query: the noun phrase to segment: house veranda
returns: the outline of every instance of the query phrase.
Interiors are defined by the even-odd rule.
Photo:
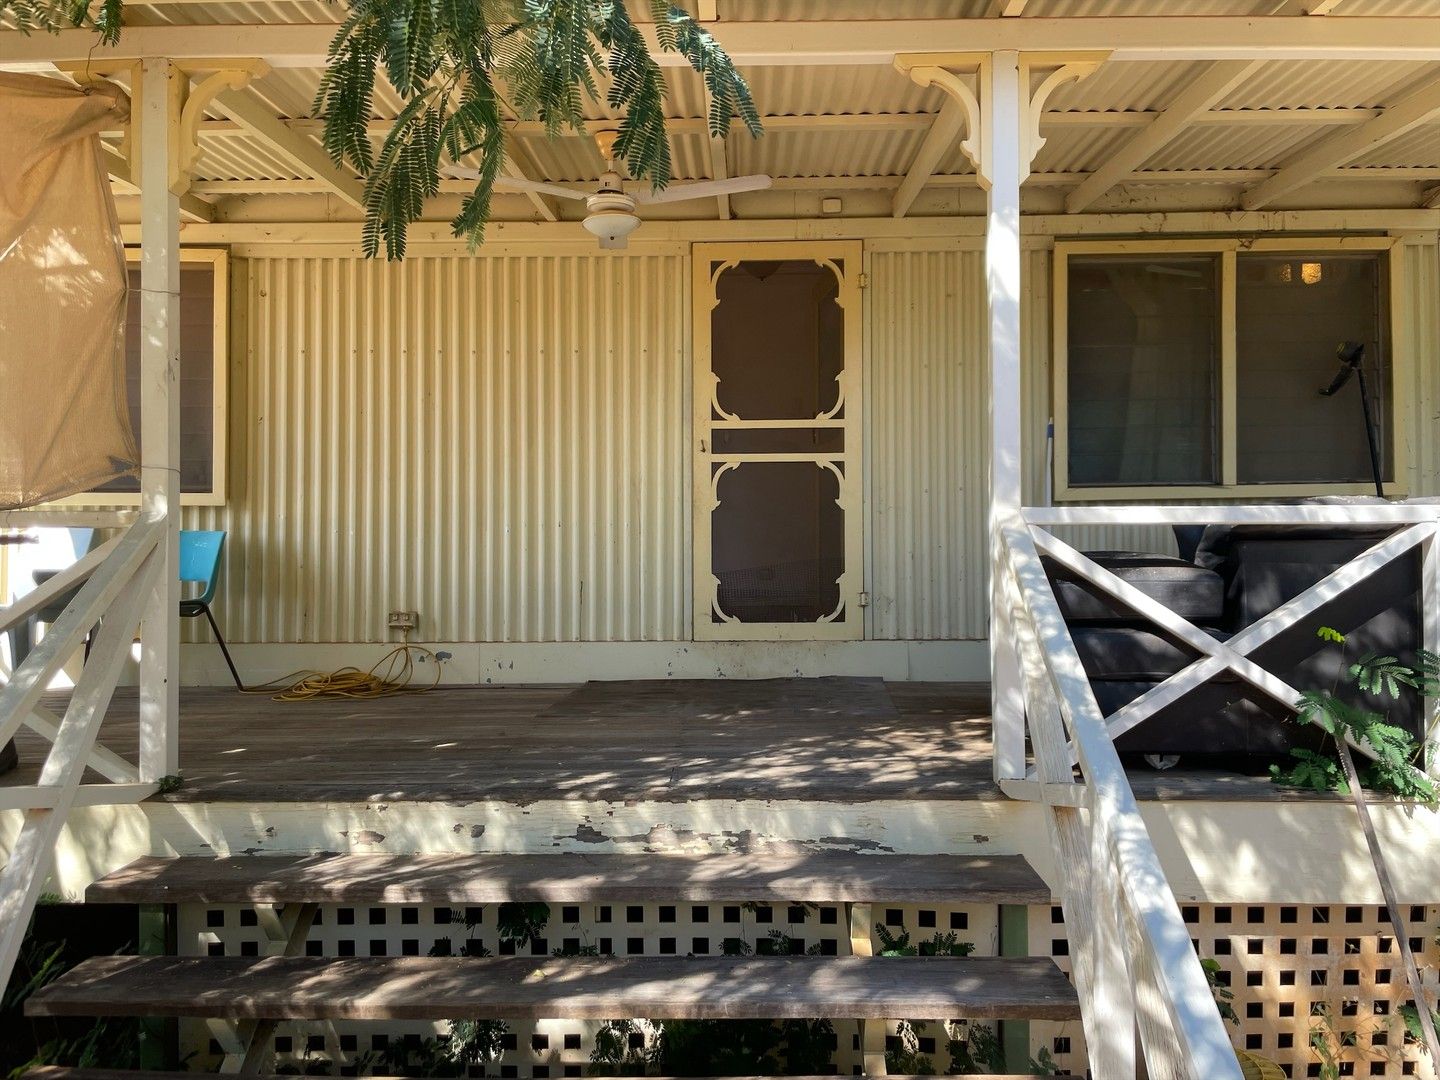
[[[1256,702],[1253,731],[1277,729],[1299,692],[1273,650],[1404,567],[1413,576],[1409,647],[1440,649],[1440,10],[1431,0],[699,1],[697,12],[749,78],[766,134],[711,138],[700,77],[666,67],[675,186],[764,173],[768,188],[648,207],[623,250],[600,250],[577,201],[518,186],[498,194],[484,245],[471,252],[448,229],[468,182],[447,180],[402,263],[360,256],[361,180],[329,162],[311,108],[338,12],[319,0],[264,4],[134,0],[118,47],[98,47],[89,31],[0,36],[0,68],[119,83],[136,119],[102,141],[131,260],[133,402],[143,461],[137,485],[0,516],[41,543],[0,547],[8,628],[82,580],[90,584],[0,687],[0,745],[19,731],[20,768],[0,779],[0,974],[8,972],[38,894],[135,904],[181,967],[68,975],[39,1006],[53,1015],[185,1016],[172,1040],[195,1071],[375,1070],[380,1048],[460,1015],[509,1019],[502,1076],[583,1075],[603,1019],[833,1016],[838,1072],[918,1071],[912,1050],[946,1071],[946,1019],[992,1024],[1012,1074],[1043,1065],[1100,1078],[1240,1076],[1230,1045],[1311,1077],[1329,1038],[1352,1076],[1434,1076],[1434,1065],[1397,1017],[1411,992],[1353,802],[1275,786],[1265,769],[1282,754],[1144,742],[1206,691]],[[1197,525],[1360,537],[1319,574],[1225,631],[1091,557],[1101,550],[1175,555]],[[403,639],[390,615],[417,615],[416,695],[292,702],[237,691],[205,620],[178,618],[177,529],[227,534],[214,612],[246,684],[379,661]],[[1432,1002],[1440,956],[1440,817],[1420,805],[1380,798],[1369,809]],[[1057,577],[1130,614],[1184,659],[1117,704],[1101,695]],[[616,118],[595,103],[585,130],[554,137],[529,117],[509,127],[507,176],[593,191]],[[975,952],[874,974],[895,934],[923,942],[951,930]],[[1354,380],[1327,396],[1342,341],[1362,345],[1374,456]],[[495,921],[501,903],[547,901],[549,927],[516,940]],[[1213,960],[1239,1015],[1222,1023],[1198,959]],[[1434,737],[1435,702],[1413,702],[1421,735]],[[372,127],[382,134],[399,105],[380,94]],[[90,664],[78,655],[86,632],[105,612]],[[75,570],[31,591],[39,565]]]

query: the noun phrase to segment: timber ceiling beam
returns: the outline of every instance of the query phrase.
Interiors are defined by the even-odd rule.
[[[1205,187],[1244,187],[1268,179],[1276,171],[1268,169],[1150,170],[1135,174],[1130,181],[1145,185],[1185,185]],[[832,176],[775,177],[771,191],[808,192],[857,191],[896,191],[905,180],[901,175],[842,175]],[[198,180],[191,187],[198,194],[211,197],[225,197],[241,195],[325,194],[326,186],[314,180]],[[1440,184],[1440,167],[1376,167],[1333,169],[1321,179],[1362,181],[1373,180]],[[1031,174],[1029,184],[1055,187],[1074,186],[1084,182],[1092,174],[1081,172],[1044,172]],[[931,175],[926,188],[965,188],[977,185],[975,173]],[[467,194],[473,186],[467,181],[441,180],[441,194]],[[702,181],[676,181],[672,186],[677,189]],[[1440,188],[1436,189],[1437,200],[1430,208],[1440,208]],[[518,197],[517,193],[505,193],[508,198]]]
[[[1215,109],[1195,117],[1194,125],[1242,126],[1349,126],[1361,124],[1381,114],[1380,108],[1318,108],[1277,108]],[[939,114],[928,112],[892,113],[785,115],[761,117],[767,133],[820,130],[839,131],[869,131],[928,130]],[[1152,110],[1073,111],[1055,110],[1042,113],[1041,129],[1053,131],[1078,127],[1145,127],[1163,113]],[[666,120],[667,130],[673,135],[708,135],[708,121],[703,117],[671,117]],[[243,134],[243,129],[232,120],[208,119],[201,122],[197,133],[202,139]],[[528,139],[550,138],[542,121],[516,121],[506,126],[509,134]],[[291,130],[315,134],[322,130],[323,122],[312,119],[289,119],[281,121]],[[366,123],[370,135],[382,136],[388,133],[394,122],[376,118]],[[615,128],[614,120],[593,120],[584,122],[587,135]],[[568,131],[560,137],[584,138]],[[603,165],[597,155],[596,164]]]
[[[725,22],[719,40],[741,66],[892,65],[897,54],[970,53],[1008,50],[1045,53],[1108,52],[1114,61],[1343,59],[1385,61],[1440,61],[1440,18],[1355,16],[1335,19],[1280,16],[1161,16],[878,20],[799,22]],[[151,56],[228,58],[262,56],[274,67],[324,68],[335,24],[260,24],[127,26],[115,48],[100,47],[94,32],[77,28],[50,35],[5,31],[2,68],[28,70],[58,60],[113,61]],[[663,66],[689,66],[682,54],[655,50],[655,60]],[[654,27],[643,28],[655,49]]]
[[[1347,0],[1289,0],[1273,14],[1280,15],[1325,16],[1331,14]]]
[[[1261,61],[1219,61],[1210,65],[1182,91],[1171,104],[1100,167],[1066,199],[1066,211],[1072,214],[1082,212],[1117,184],[1121,182],[1182,133],[1196,118],[1210,110],[1254,73]]]
[[[330,192],[357,209],[364,209],[364,185],[358,178],[336,167],[321,145],[307,135],[291,130],[256,97],[237,91],[218,93],[213,104],[249,134],[265,144],[270,151],[299,172],[310,175],[327,186]]]
[[[1384,109],[1380,115],[1365,123],[1328,136],[1283,163],[1275,175],[1251,188],[1241,198],[1241,204],[1246,211],[1262,208],[1289,193],[1347,164],[1440,115],[1440,79],[1434,79]]]
[[[137,195],[140,189],[136,181],[128,158],[117,149],[101,142],[101,155],[113,186],[119,188],[123,194]],[[192,191],[179,196],[179,208],[181,216],[188,222],[212,223],[215,219],[215,206]]]
[[[930,181],[942,160],[955,147],[958,137],[967,129],[967,114],[960,102],[954,98],[947,96],[939,114],[931,125],[906,174],[892,198],[892,216],[896,218],[904,217],[920,193]]]
[[[507,139],[502,173],[512,179],[531,180],[543,179],[528,152],[513,139]],[[558,222],[561,217],[557,198],[540,192],[526,191],[524,195],[542,219],[548,222]],[[467,181],[463,185],[466,193],[473,189],[473,184]]]
[[[991,0],[985,14],[987,18],[1018,17],[1022,15],[1029,0]]]

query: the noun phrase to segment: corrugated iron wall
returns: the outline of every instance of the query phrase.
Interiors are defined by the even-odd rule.
[[[1402,390],[1398,396],[1410,408],[1409,434],[1412,441],[1410,486],[1413,494],[1424,495],[1440,494],[1440,248],[1432,237],[1428,242],[1407,246],[1405,264],[1406,292],[1396,300],[1404,303],[1411,314],[1409,324],[1415,369],[1414,391]]]
[[[384,641],[387,608],[419,609],[422,639],[444,641],[674,640],[686,633],[688,484],[685,432],[688,337],[688,260],[678,251],[600,259],[587,254],[484,257],[412,257],[400,265],[345,257],[251,257],[241,273],[244,339],[232,366],[232,496],[228,507],[186,511],[188,525],[229,529],[232,543],[221,607],[235,641]]]
[[[684,247],[601,259],[584,252],[413,257],[399,266],[347,257],[272,254],[235,261],[230,505],[185,510],[187,526],[229,529],[232,540],[221,604],[234,641],[385,641],[384,616],[391,607],[420,610],[422,639],[440,641],[580,641],[681,640],[689,637],[689,261]],[[865,364],[868,638],[907,640],[975,639],[986,636],[988,383],[982,254],[971,244],[869,244]],[[1416,358],[1415,385],[1406,392],[1415,446],[1412,492],[1440,492],[1440,256],[1429,242],[1407,249],[1405,294]],[[1041,499],[1050,398],[1050,256],[1027,252],[1023,336],[1028,501]],[[1076,529],[1066,534],[1086,548],[1164,549],[1168,529]]]
[[[867,291],[866,449],[870,538],[866,579],[871,601],[867,636],[883,639],[984,638],[987,617],[985,536],[988,501],[988,372],[983,254],[979,251],[872,251],[869,257],[870,286]]]

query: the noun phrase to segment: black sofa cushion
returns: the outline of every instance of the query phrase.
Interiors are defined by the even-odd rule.
[[[1217,572],[1171,556],[1152,554],[1107,551],[1087,553],[1090,558],[1145,594],[1193,622],[1216,622],[1222,617],[1224,608],[1224,582]],[[1044,561],[1062,613],[1068,622],[1137,622],[1137,615],[1087,582],[1076,580],[1072,574],[1048,558]]]
[[[1142,753],[1282,755],[1294,747],[1318,748],[1323,735],[1318,728],[1301,725],[1290,720],[1288,712],[1242,683],[1216,681],[1204,684],[1181,701],[1163,710],[1115,739],[1116,749],[1122,752]],[[1109,717],[1156,686],[1152,681],[1095,680],[1091,685],[1102,712]]]
[[[1111,680],[1160,682],[1188,667],[1200,657],[1193,649],[1173,643],[1168,637],[1149,629],[1109,624],[1105,625],[1082,625],[1071,628],[1072,640],[1088,675],[1094,680]],[[1224,641],[1227,636],[1222,630],[1206,629],[1217,641]],[[1227,671],[1217,680],[1234,681],[1235,675]]]

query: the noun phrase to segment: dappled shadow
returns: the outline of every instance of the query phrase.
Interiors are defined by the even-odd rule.
[[[90,901],[142,903],[288,903],[477,905],[536,901],[554,904],[659,902],[681,896],[694,903],[734,902],[787,904],[799,896],[812,903],[1010,903],[1050,903],[1051,892],[1027,862],[1017,856],[985,856],[875,855],[836,851],[815,852],[771,847],[736,855],[670,853],[648,857],[610,853],[338,855],[248,855],[216,859],[143,858],[107,876],[86,894]]]
[[[1000,798],[991,780],[987,688],[957,684],[890,684],[861,678],[754,681],[589,683],[578,687],[465,687],[367,701],[333,700],[287,703],[213,688],[182,692],[181,764],[186,784],[169,798],[178,801],[468,801],[472,800],[782,798],[834,801]],[[136,692],[118,691],[106,722],[105,741],[117,749],[135,744]]]
[[[553,1016],[603,1020],[618,1016],[682,1019],[722,1016],[733,1019],[941,1017],[1077,1019],[1078,1001],[1066,978],[1049,958],[944,958],[774,957],[388,958],[384,959],[107,957],[89,960],[34,995],[26,1007],[30,1014],[384,1020],[451,1018],[536,1019]]]

